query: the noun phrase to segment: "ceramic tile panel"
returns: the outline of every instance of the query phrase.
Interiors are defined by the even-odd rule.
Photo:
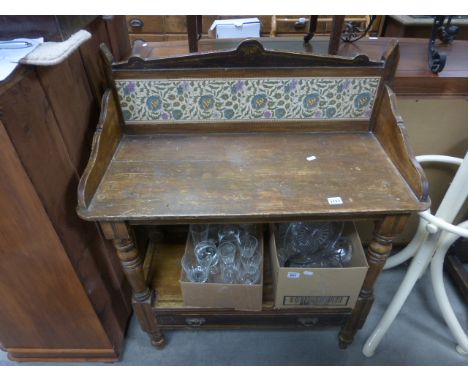
[[[281,121],[306,120],[368,120],[371,115],[379,83],[381,77],[344,77],[290,78],[240,78],[178,79],[161,79],[115,80],[124,118],[127,123],[157,123],[192,122],[196,123],[211,122],[276,120]]]

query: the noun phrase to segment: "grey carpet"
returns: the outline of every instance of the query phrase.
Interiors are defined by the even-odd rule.
[[[384,271],[377,283],[375,290],[376,301],[363,329],[358,332],[352,345],[346,350],[339,350],[337,336],[338,331],[334,329],[319,331],[294,331],[290,330],[272,331],[172,331],[166,333],[167,345],[163,350],[157,350],[151,346],[147,336],[140,329],[134,316],[131,321],[126,338],[124,351],[121,361],[113,365],[349,365],[468,365],[468,358],[456,353],[453,339],[441,316],[432,291],[429,272],[425,274],[417,284],[405,305],[372,358],[366,358],[361,352],[362,346],[384,312],[404,276],[407,266],[403,265],[395,269]],[[467,308],[450,279],[446,277],[446,288],[457,317],[464,329],[468,332],[468,315]],[[18,364],[8,360],[5,352],[0,352],[0,365],[13,365]],[[30,363],[35,365],[52,363]]]

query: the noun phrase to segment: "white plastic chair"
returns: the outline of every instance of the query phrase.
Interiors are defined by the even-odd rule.
[[[460,166],[435,215],[430,214],[430,209],[419,213],[420,220],[417,232],[411,242],[401,251],[388,259],[384,269],[388,269],[398,265],[414,256],[406,274],[398,290],[377,326],[367,340],[362,351],[365,356],[372,357],[381,341],[398,314],[418,279],[431,264],[431,278],[435,296],[443,317],[457,344],[456,349],[460,354],[468,355],[468,338],[455,315],[448,299],[443,282],[443,264],[446,253],[451,244],[460,236],[468,237],[468,220],[456,226],[452,224],[468,196],[468,151],[463,159],[439,155],[425,155],[416,157],[419,163],[433,162],[449,164],[455,164]]]

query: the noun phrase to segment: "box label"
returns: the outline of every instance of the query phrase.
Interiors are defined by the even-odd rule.
[[[296,279],[300,278],[301,274],[298,272],[288,272],[287,275],[288,278],[292,279]]]
[[[284,296],[283,301],[283,305],[288,305],[289,306],[293,305],[300,306],[308,305],[313,306],[347,306],[350,296]]]

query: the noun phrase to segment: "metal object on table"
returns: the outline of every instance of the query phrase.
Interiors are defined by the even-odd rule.
[[[374,15],[370,17],[368,26],[363,30],[355,23],[351,21],[345,22],[345,29],[341,35],[341,40],[344,42],[354,42],[359,40],[365,36],[370,30],[377,17],[378,16]]]
[[[359,28],[353,21],[345,22],[345,15],[339,15],[337,16],[333,16],[333,21],[328,52],[330,54],[337,54],[340,41],[347,42],[352,42],[357,41],[368,33],[377,17],[378,16],[371,16],[367,27],[363,30]],[[313,37],[316,31],[318,16],[311,16],[310,20],[309,31],[304,38],[304,42],[307,44]]]
[[[430,39],[429,43],[428,52],[429,67],[432,72],[436,74],[441,72],[444,68],[446,63],[447,55],[443,53],[438,52],[435,46],[435,42],[437,37],[445,44],[453,42],[454,39],[459,30],[459,27],[451,24],[453,16],[439,16],[435,16]],[[447,22],[444,26],[445,18],[447,17]]]

